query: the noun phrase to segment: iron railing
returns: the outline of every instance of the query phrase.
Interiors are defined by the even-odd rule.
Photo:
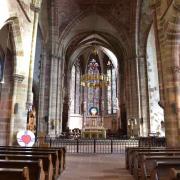
[[[139,140],[135,139],[69,139],[51,138],[46,138],[45,143],[49,144],[50,147],[66,147],[66,152],[69,153],[104,153],[102,154],[109,153],[125,153],[126,146],[127,147],[138,147],[139,145]],[[37,140],[37,144],[38,146],[38,142]]]
[[[125,153],[125,149],[128,147],[157,147],[166,146],[165,138],[143,137],[130,139],[132,138],[112,139],[65,139],[54,137],[46,137],[44,141],[49,147],[66,147],[66,152],[69,153],[99,153],[103,154],[108,153]],[[39,140],[37,137],[36,146],[39,146]]]

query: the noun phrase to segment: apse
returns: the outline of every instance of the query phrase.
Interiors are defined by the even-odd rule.
[[[68,125],[70,129],[78,128],[82,130],[89,128],[97,129],[102,130],[102,137],[105,129],[109,129],[115,132],[118,128],[117,126],[118,122],[117,113],[118,108],[117,93],[117,58],[114,53],[110,50],[102,46],[93,45],[81,52],[80,55],[75,58],[74,63],[71,70],[70,97],[70,103],[69,118]]]

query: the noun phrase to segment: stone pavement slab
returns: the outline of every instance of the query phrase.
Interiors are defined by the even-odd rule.
[[[66,168],[65,170],[59,178],[59,180],[109,180],[133,180],[133,178],[129,172],[125,168],[125,159],[124,154],[67,154],[66,163]]]

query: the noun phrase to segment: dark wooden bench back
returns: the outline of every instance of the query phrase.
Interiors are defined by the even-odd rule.
[[[28,167],[23,167],[25,168],[0,168],[0,180],[30,180],[29,175],[29,171]]]
[[[179,180],[180,178],[180,169],[171,168],[170,170],[169,179],[174,180]]]
[[[29,172],[30,180],[45,180],[45,175],[44,173],[42,160],[35,161],[27,160],[4,160],[0,159],[0,168],[22,168],[27,167],[29,168]]]
[[[151,170],[150,179],[152,180],[167,179],[168,179],[170,173],[170,169],[173,168],[175,168],[180,169],[180,163],[179,159],[175,160],[155,160],[154,163],[154,167],[152,171]]]
[[[56,151],[41,151],[35,150],[37,151],[23,150],[19,150],[15,149],[17,150],[10,149],[5,151],[5,150],[0,149],[0,154],[12,154],[27,155],[46,155],[51,154],[52,158],[52,160],[53,166],[55,170],[54,169],[55,173],[54,171],[55,176],[59,176],[59,172],[60,172],[59,168],[60,164],[59,166],[60,162],[59,164],[58,152]]]
[[[13,160],[36,160],[36,161],[40,159],[41,159],[43,163],[43,167],[46,177],[46,179],[51,180],[52,180],[53,176],[53,167],[51,154],[43,155],[29,155],[23,154],[25,155],[19,154],[0,154],[0,159]]]
[[[0,152],[1,150],[4,151],[2,150],[11,151],[13,150],[14,151],[18,150],[16,151],[21,151],[36,152],[34,151],[43,152],[53,152],[51,151],[57,152],[58,156],[59,165],[58,169],[58,173],[59,175],[61,171],[62,172],[65,168],[65,157],[66,151],[65,147],[55,148],[54,147],[52,148],[36,147],[27,147],[11,146],[0,146]],[[52,158],[54,158],[53,156]],[[57,159],[56,157],[55,159]]]

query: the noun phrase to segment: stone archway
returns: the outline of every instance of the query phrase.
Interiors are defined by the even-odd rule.
[[[86,49],[90,47],[91,47],[91,42],[92,44],[95,40],[96,42],[96,43],[100,45],[103,44],[102,38],[101,40],[99,39],[98,41],[98,36],[95,38],[89,39],[89,41],[87,41],[88,37],[95,37],[90,33],[86,32],[86,33],[79,34],[76,38],[75,37],[73,42],[72,40],[72,47],[70,45],[67,51],[68,52],[72,52],[72,54],[69,58],[67,54],[67,57],[65,58],[70,60],[65,62],[68,63],[64,66],[67,68],[66,72],[68,73],[64,76],[67,89],[66,87],[66,95],[64,103],[64,107],[66,108],[66,112],[64,108],[63,115],[63,120],[66,120],[66,123],[68,118],[68,113],[69,99],[68,91],[70,88],[68,84],[70,76],[68,74],[70,74],[70,70],[73,63],[72,61],[75,60],[82,52],[84,47],[84,49]],[[125,78],[124,70],[125,72],[124,68],[122,55],[119,54],[118,59],[120,59],[122,60],[118,62],[118,73],[120,74],[119,77],[119,81],[121,81],[120,85],[121,89],[125,88],[125,81],[124,76]],[[126,118],[125,116],[124,123],[121,123],[117,126],[123,126],[119,129],[125,128],[123,132],[127,132]],[[119,98],[119,101],[124,100],[123,96],[126,90],[121,90],[123,91],[118,94]],[[110,36],[112,35],[105,34],[98,32],[94,34],[99,34],[99,36],[103,36],[102,37],[107,39],[108,36]],[[105,42],[106,45],[105,45],[108,49],[113,47],[113,43],[112,45],[109,44],[108,46]],[[121,107],[120,106],[126,102],[122,102],[124,103],[119,103],[119,108],[121,111]],[[80,39],[80,43],[78,42],[78,38]],[[122,49],[122,47],[119,47],[119,49]],[[85,42],[84,44],[81,42]],[[122,115],[120,112],[120,116]],[[111,37],[111,38],[112,39],[114,37]],[[77,48],[72,48],[74,47],[76,47]],[[116,47],[118,50],[117,46]],[[108,40],[107,41],[108,43]],[[99,41],[101,42],[98,42]]]
[[[12,89],[11,97],[12,95],[11,105],[11,109],[9,126],[9,130],[8,137],[9,139],[7,143],[10,145],[11,144],[14,142],[14,136],[15,131],[17,123],[15,125],[15,117],[16,119],[19,115],[19,104],[21,103],[17,102],[18,91],[19,93],[21,90],[21,86],[19,86],[23,79],[24,79],[24,75],[21,74],[21,64],[24,63],[24,56],[22,43],[20,27],[19,21],[17,17],[10,17],[6,22],[11,28],[11,37],[13,60],[13,69],[11,81]],[[22,123],[23,125],[25,124],[23,123]]]
[[[4,142],[1,141],[2,144],[8,144],[9,140],[10,129],[11,125],[11,114],[14,113],[12,108],[13,96],[13,92],[14,88],[13,83],[13,77],[15,61],[14,58],[14,51],[12,35],[12,29],[10,24],[6,24],[0,31],[1,44],[0,45],[1,46],[3,51],[4,51],[1,61],[3,61],[3,64],[0,64],[4,67],[2,69],[1,67],[2,78],[0,84],[0,107],[0,118],[1,116],[0,123],[2,128],[0,132],[1,136],[2,137],[3,137]]]

